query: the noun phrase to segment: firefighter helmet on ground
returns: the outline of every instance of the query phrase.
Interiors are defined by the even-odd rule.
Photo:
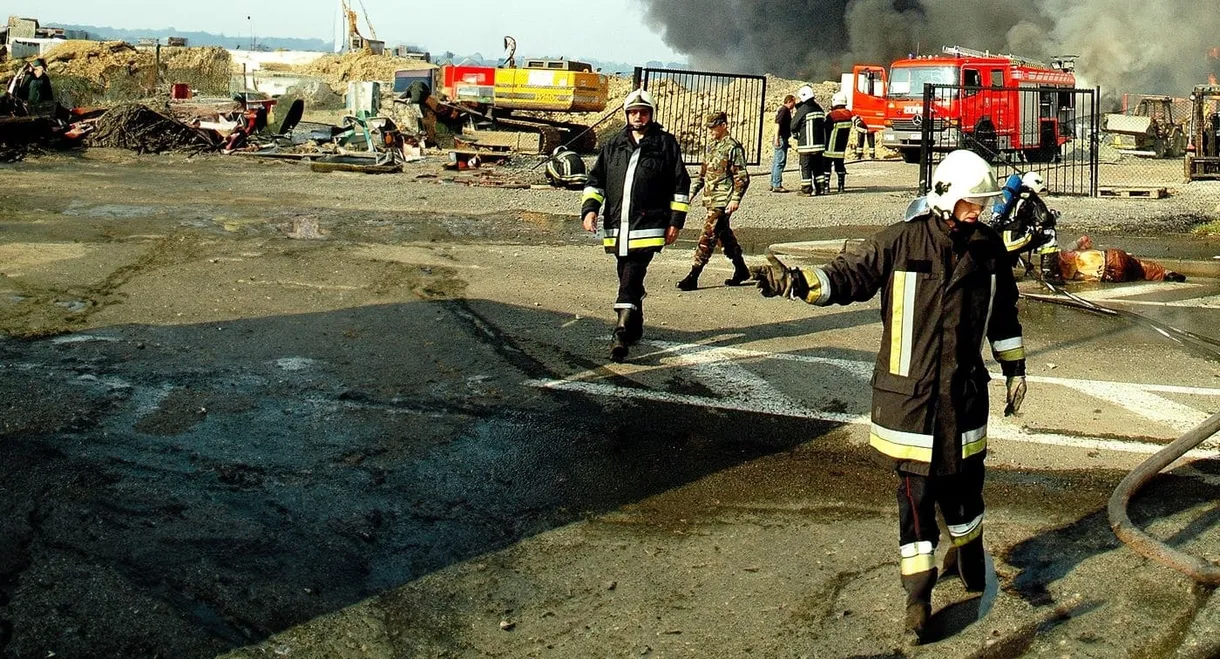
[[[634,108],[646,108],[655,115],[656,107],[655,102],[651,93],[644,89],[637,89],[629,93],[624,102],[623,108],[625,112]]]
[[[848,102],[848,97],[846,93],[841,91],[834,94],[832,98],[832,106],[846,106]]]
[[[1037,172],[1028,172],[1021,177],[1022,185],[1030,189],[1034,192],[1039,194],[1045,191],[1045,183],[1041,174]]]
[[[800,102],[804,102],[814,98],[814,89],[809,85],[803,85],[798,89],[797,96]]]
[[[983,158],[971,151],[965,150],[957,150],[948,154],[936,168],[933,174],[929,191],[927,195],[928,206],[934,211],[946,217],[952,214],[957,202],[964,199],[980,205],[988,198],[1000,195],[1002,192],[992,168]]]

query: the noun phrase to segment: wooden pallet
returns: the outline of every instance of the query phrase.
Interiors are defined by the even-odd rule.
[[[1099,196],[1105,197],[1138,198],[1160,199],[1168,196],[1168,190],[1164,187],[1148,186],[1126,186],[1122,187],[1112,186],[1098,187]]]

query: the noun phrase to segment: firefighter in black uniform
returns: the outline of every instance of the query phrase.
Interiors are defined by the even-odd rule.
[[[837,192],[842,194],[845,190],[845,180],[847,172],[845,164],[845,158],[854,129],[854,115],[847,107],[847,94],[843,92],[837,92],[832,99],[832,111],[827,114],[826,123],[826,149],[824,155],[825,186],[829,187],[829,173],[832,166],[837,174]]]
[[[645,295],[644,281],[650,260],[665,246],[674,242],[683,226],[689,207],[690,178],[685,166],[677,140],[653,119],[656,107],[652,95],[641,88],[630,93],[623,104],[628,126],[605,142],[588,176],[581,209],[584,229],[593,233],[598,227],[598,217],[601,210],[605,252],[616,255],[619,287],[615,308],[619,317],[611,345],[611,359],[620,362],[626,359],[630,346],[641,338],[643,331],[642,301]]]
[[[828,186],[828,173],[822,178],[824,161],[823,156],[826,141],[825,128],[825,112],[815,99],[812,86],[804,85],[798,89],[797,95],[799,102],[795,109],[791,122],[791,132],[797,139],[796,150],[799,156],[801,181],[800,196],[822,195],[826,193]]]
[[[933,174],[931,193],[913,203],[904,221],[887,228],[826,266],[788,269],[777,261],[752,269],[764,296],[780,295],[818,305],[866,301],[881,292],[883,334],[873,376],[870,445],[897,470],[901,582],[907,592],[905,626],[913,641],[920,641],[931,612],[931,593],[939,573],[933,557],[940,535],[935,513],[938,506],[948,527],[952,559],[946,556],[945,569],[953,562],[968,591],[981,591],[986,583],[983,541],[983,488],[988,418],[987,371],[980,351],[986,339],[1007,380],[1006,415],[1018,412],[1025,395],[1025,359],[1021,329],[1017,316],[1017,290],[1008,255],[998,234],[977,219],[988,199],[1001,193],[991,167],[974,153],[962,150],[948,154]]]
[[[545,174],[549,184],[555,187],[564,187],[582,190],[587,182],[587,173],[585,163],[579,154],[563,146],[559,146],[554,149],[550,158],[546,161]]]

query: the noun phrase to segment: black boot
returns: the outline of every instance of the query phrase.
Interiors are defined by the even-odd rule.
[[[735,269],[732,276],[724,281],[725,286],[740,286],[744,284],[751,278],[751,273],[740,253],[731,258]]]
[[[618,322],[613,332],[610,354],[612,361],[620,363],[625,361],[629,352],[628,325],[630,318],[629,313],[632,309],[618,309]]]
[[[930,570],[911,575],[902,575],[901,580],[903,586],[907,593],[906,608],[904,619],[904,626],[909,642],[916,645],[924,642],[928,622],[931,616],[931,605],[932,591],[936,581],[938,572],[935,567]]]
[[[845,191],[845,173],[837,173],[838,180],[837,187],[837,192],[841,194]]]
[[[813,195],[813,188],[812,184],[807,184],[803,182],[798,192],[798,196],[808,197]]]
[[[965,587],[968,592],[982,592],[985,587],[986,574],[985,553],[981,536],[957,548],[956,556],[958,573]]]
[[[624,338],[629,346],[634,346],[642,338],[643,330],[643,317],[642,308],[638,309],[627,309],[626,313]]]
[[[703,266],[697,265],[692,267],[690,271],[684,279],[680,280],[677,284],[677,288],[684,291],[692,291],[698,289],[698,279],[703,268]]]

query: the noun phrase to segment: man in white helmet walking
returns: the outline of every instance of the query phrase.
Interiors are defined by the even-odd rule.
[[[777,261],[752,269],[763,296],[781,296],[817,305],[842,304],[869,300],[880,291],[883,333],[872,382],[870,446],[898,473],[900,577],[906,593],[905,627],[913,642],[921,642],[931,613],[931,596],[938,574],[934,554],[941,535],[935,514],[941,510],[952,546],[942,569],[954,568],[969,592],[983,591],[986,574],[983,540],[983,486],[989,409],[987,387],[990,378],[981,353],[988,343],[1006,378],[1006,415],[1018,412],[1025,395],[1025,357],[1017,307],[1018,295],[1010,261],[1001,238],[977,218],[1001,190],[989,164],[971,151],[953,151],[935,168],[930,194],[913,202],[906,217],[825,266],[806,268],[787,267]]]
[[[639,88],[628,95],[623,105],[627,125],[603,144],[588,176],[581,207],[584,229],[596,233],[600,213],[604,250],[617,258],[618,294],[614,307],[618,316],[611,343],[611,358],[620,363],[628,357],[629,347],[642,338],[644,282],[650,260],[665,246],[673,243],[684,225],[689,206],[690,179],[677,140],[654,120],[656,106],[652,94]]]

